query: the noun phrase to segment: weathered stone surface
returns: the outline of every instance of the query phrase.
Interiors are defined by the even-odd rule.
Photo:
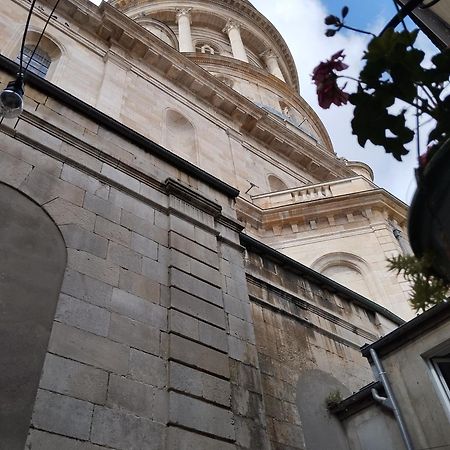
[[[170,232],[170,247],[175,249],[198,260],[203,262],[214,268],[218,268],[218,257],[216,252],[206,248],[199,245],[195,245],[192,241],[174,232]]]
[[[131,240],[131,231],[124,227],[104,218],[97,215],[95,223],[95,233],[119,244],[129,247]]]
[[[65,274],[62,287],[61,292],[102,307],[108,308],[110,304],[113,290],[112,286],[108,284],[68,268]]]
[[[172,307],[185,312],[192,316],[197,317],[205,321],[215,325],[221,328],[225,328],[225,315],[223,309],[220,308],[191,295],[176,288],[170,288],[170,301]]]
[[[140,273],[142,269],[142,265],[143,257],[138,253],[122,245],[110,241],[108,249],[108,260],[112,262],[116,265],[122,268],[133,271],[133,272]]]
[[[233,414],[228,410],[175,392],[170,392],[169,397],[169,418],[171,423],[221,437],[227,439],[234,439],[235,435],[233,424]]]
[[[90,193],[86,192],[83,205],[84,208],[106,219],[116,223],[120,223],[121,214],[122,210],[111,202]]]
[[[161,450],[164,446],[164,428],[163,426],[148,419],[135,416],[124,412],[96,406],[94,412],[91,436],[91,440],[96,444],[103,445],[122,450]]]
[[[112,286],[117,286],[119,279],[119,268],[111,262],[82,251],[70,249],[67,250],[68,256],[68,260],[67,264],[69,268],[82,273]]]
[[[38,430],[31,429],[30,432],[25,450],[101,450],[105,448],[91,443],[69,438],[54,434],[52,434]]]
[[[229,373],[228,356],[215,350],[209,348],[197,343],[172,334],[170,337],[170,345],[169,350],[170,358],[174,360],[179,361],[204,370],[224,377],[229,377]]]
[[[151,224],[154,224],[154,208],[147,204],[123,192],[113,188],[110,194],[110,201],[124,210],[127,211]],[[139,187],[140,183],[137,184],[134,182],[138,180],[132,180],[131,183],[133,186],[131,189],[139,193]],[[128,180],[124,181],[127,182]]]
[[[138,192],[140,184],[138,180],[117,169],[112,167],[108,164],[104,163],[101,170],[101,173],[112,180],[130,189]]]
[[[169,384],[170,388],[198,397],[202,397],[207,400],[216,403],[226,406],[230,406],[230,400],[231,392],[230,383],[227,381],[181,364],[175,362],[171,362],[169,368]]]
[[[84,173],[78,170],[67,164],[64,164],[61,174],[61,179],[66,181],[74,185],[79,187],[90,194],[94,194],[107,200],[109,192],[109,187],[95,178]]]
[[[159,282],[152,280],[147,277],[135,273],[125,269],[120,269],[119,288],[128,292],[136,296],[157,304],[160,303],[161,291],[161,286]]]
[[[160,351],[160,333],[159,329],[150,326],[141,322],[113,313],[111,317],[111,321],[108,335],[110,339],[153,354],[159,355]]]
[[[61,198],[57,198],[41,206],[49,213],[57,225],[62,225],[75,223],[80,225],[87,230],[93,231],[96,217],[94,213],[73,204]]]
[[[232,315],[228,315],[228,319],[230,335],[247,342],[254,344],[255,342],[255,337],[254,332],[253,325],[248,322],[238,318]]]
[[[60,226],[60,229],[63,235],[68,248],[85,251],[101,258],[105,258],[107,253],[108,243],[107,239],[101,237],[93,233],[86,230],[79,225],[74,224]]]
[[[156,281],[163,285],[168,286],[169,282],[169,271],[167,261],[163,259],[156,261],[150,258],[144,257],[143,260],[142,272],[144,276],[145,276],[151,280]],[[159,246],[159,255],[164,252],[165,247]]]
[[[154,260],[158,260],[158,243],[139,234],[132,232],[131,241],[131,248],[142,255]]]
[[[104,404],[106,398],[106,394],[108,383],[108,373],[102,370],[48,353],[44,365],[40,383],[40,387],[55,392],[99,404]]]
[[[190,294],[205,300],[218,306],[223,306],[222,294],[220,289],[174,268],[171,269],[171,285],[180,289],[181,289]]]
[[[48,431],[85,440],[89,438],[90,429],[92,417],[93,404],[84,401],[42,390],[39,390],[36,400],[32,420],[34,427]]]
[[[170,427],[168,433],[168,437],[167,450],[236,450],[236,446],[230,443],[219,440],[216,440],[206,436],[198,434],[182,429],[174,427]]]
[[[55,316],[55,320],[77,328],[79,328],[101,336],[107,336],[110,323],[110,312],[105,309],[67,295],[65,294],[61,294],[58,302]]]
[[[49,351],[57,354],[61,356],[66,357],[100,368],[112,371],[119,374],[126,374],[128,370],[129,347],[123,345],[102,337],[58,323],[54,323],[49,345]]]
[[[154,222],[150,218],[146,219],[125,210],[122,213],[121,221],[121,225],[128,228],[133,231],[166,247],[168,246],[168,233],[167,229],[161,228],[153,223]]]
[[[145,384],[112,374],[110,378],[108,389],[107,406],[120,409],[140,417],[152,418],[154,409],[154,388]]]
[[[33,166],[4,152],[5,151],[0,151],[0,179],[6,183],[14,187],[17,187],[21,185],[31,171]]]
[[[120,314],[147,324],[162,330],[167,330],[167,309],[122,290],[114,288],[113,292],[111,306],[112,310]]]
[[[167,383],[166,363],[164,359],[132,348],[130,352],[129,375],[137,381],[143,382],[150,385],[158,387],[165,387]]]

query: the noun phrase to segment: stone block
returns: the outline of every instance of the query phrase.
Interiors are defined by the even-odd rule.
[[[56,198],[56,199],[45,204],[43,207],[53,219],[57,225],[74,224],[78,224],[85,229],[91,232],[94,228],[96,218],[95,214],[87,210],[77,206],[61,198]]]
[[[195,238],[194,240],[201,245],[205,247],[214,251],[217,251],[217,238],[216,234],[211,233],[197,226],[195,226]]]
[[[72,224],[68,225],[63,225],[59,227],[64,237],[67,247],[77,250],[81,250],[92,254],[100,258],[106,258],[108,246],[108,240],[84,229],[84,228],[77,224]]]
[[[176,392],[169,392],[169,419],[171,423],[184,427],[220,437],[226,439],[234,439],[235,435],[233,423],[233,416],[232,412],[224,408],[213,405],[191,397],[180,394]]]
[[[216,440],[210,437],[209,437],[172,426],[168,431],[168,435],[167,450],[236,450],[236,445],[220,440]]]
[[[67,295],[65,294],[61,294],[58,301],[55,317],[55,320],[74,327],[82,329],[101,336],[107,336],[110,322],[110,312],[105,309]]]
[[[94,403],[101,404],[105,404],[108,382],[108,373],[102,370],[71,360],[47,353],[40,382],[41,388]]]
[[[58,197],[59,197],[77,206],[81,206],[83,202],[85,190],[52,176],[35,168],[34,168],[28,176],[20,186],[20,190],[28,195],[38,203],[42,205]]]
[[[192,241],[174,232],[169,233],[170,244],[170,248],[173,248],[202,262],[214,268],[218,268],[219,263],[218,256],[216,252],[199,245],[197,245]]]
[[[114,288],[113,292],[111,306],[112,310],[122,315],[142,322],[162,330],[167,330],[167,309],[122,290]]]
[[[134,232],[133,231],[131,238],[131,248],[142,255],[154,260],[158,260],[158,243],[143,236]]]
[[[90,277],[68,268],[66,271],[63,281],[61,292],[99,306],[108,308],[110,304],[113,289],[110,285]]]
[[[170,224],[169,226],[171,231],[174,231],[180,235],[188,238],[195,242],[195,228],[193,224],[184,219],[179,217],[172,214],[170,217]]]
[[[144,257],[143,260],[142,270],[142,274],[151,280],[159,282],[161,285],[168,286],[169,282],[169,269],[166,261],[156,261],[150,258]],[[162,250],[164,247],[160,246],[158,250]]]
[[[223,294],[224,304],[225,311],[229,314],[251,323],[253,322],[251,307],[251,305],[248,301],[237,299],[233,297],[228,294]]]
[[[166,362],[162,358],[148,354],[132,348],[130,352],[129,375],[135,380],[160,388],[165,387],[167,384]]]
[[[128,211],[124,210],[121,217],[121,225],[166,247],[168,246],[168,233],[167,229],[161,228],[154,224],[150,218],[145,219],[138,216]]]
[[[180,271],[176,268],[172,268],[171,273],[171,285],[180,289],[188,293],[221,307],[223,304],[222,293],[220,289],[194,277],[190,275]]]
[[[154,225],[154,208],[148,204],[129,195],[123,192],[116,189],[112,188],[110,194],[110,201],[119,207],[137,217],[144,219],[145,222]],[[132,189],[139,193],[139,186],[133,182],[138,180],[134,180],[130,182],[133,186]]]
[[[84,173],[67,164],[64,164],[60,177],[61,179],[81,188],[88,193],[92,194],[107,200],[109,195],[109,186],[101,182],[95,178]]]
[[[242,340],[250,343],[255,344],[255,336],[254,332],[253,325],[248,322],[231,315],[228,316],[229,329],[230,335]]]
[[[114,242],[109,242],[108,254],[107,259],[112,262],[118,266],[132,271],[138,273],[140,273],[142,269],[142,265],[143,257],[138,253],[122,245],[118,244]]]
[[[119,244],[129,247],[131,242],[131,232],[126,228],[122,226],[108,220],[100,216],[96,217],[94,232],[102,236]]]
[[[93,404],[85,401],[39,389],[37,394],[32,419],[33,426],[40,429],[79,439],[88,440],[90,431],[92,416]]]
[[[230,358],[234,359],[241,362],[257,367],[258,363],[258,356],[256,346],[233,336],[229,335],[228,338],[228,342],[229,354]]]
[[[112,374],[111,374],[108,388],[107,407],[120,409],[140,417],[153,418],[154,402],[154,388],[151,386]]]
[[[93,366],[120,374],[126,374],[128,371],[129,347],[123,345],[85,331],[81,330],[56,322],[55,321],[52,331],[49,343],[49,351],[58,355],[91,365]]]
[[[164,426],[148,419],[125,413],[126,412],[95,406],[91,435],[91,439],[94,443],[107,446],[121,450],[160,450],[164,448]]]
[[[88,442],[82,441],[44,432],[39,430],[31,429],[30,432],[25,450],[104,450],[104,448]]]
[[[201,397],[208,401],[226,406],[230,406],[230,400],[231,392],[230,383],[227,381],[209,374],[175,362],[170,362],[169,369],[169,388],[197,397]]]
[[[197,260],[193,259],[190,265],[190,273],[198,278],[202,279],[220,288],[221,284],[221,276],[220,272],[216,269],[209,266]]]
[[[198,318],[215,325],[221,328],[225,328],[225,315],[223,309],[199,299],[176,288],[170,288],[170,298],[171,306],[190,315]]]
[[[229,371],[228,356],[222,353],[204,346],[193,341],[172,334],[170,335],[169,352],[170,359],[175,360],[223,377],[229,377]]]
[[[119,268],[110,262],[103,259],[82,251],[69,249],[67,250],[68,260],[67,264],[69,268],[82,273],[96,279],[113,286],[117,286],[119,279]]]
[[[116,223],[120,223],[121,215],[122,211],[121,208],[117,207],[111,202],[92,194],[86,192],[83,205],[84,208],[108,220]]]
[[[108,335],[110,339],[150,353],[157,355],[160,353],[160,332],[159,330],[141,322],[113,313],[111,316],[111,321]]]
[[[50,148],[56,150],[60,147],[61,143],[61,139],[54,136],[46,131],[41,129],[36,126],[21,119],[19,119],[15,128],[18,135],[23,135],[32,140],[42,145]]]
[[[151,280],[148,278],[125,269],[120,269],[119,288],[128,292],[136,296],[157,304],[160,303],[161,291],[161,285],[157,281]]]
[[[169,310],[169,331],[187,337],[191,339],[199,341],[199,321],[192,317],[173,309]]]
[[[0,151],[0,180],[5,183],[17,188],[22,184],[32,170],[33,166],[4,152],[5,151]]]
[[[136,192],[139,192],[139,188],[140,182],[135,178],[109,165],[104,163],[101,170],[101,174],[107,177],[125,187]]]
[[[211,347],[215,348],[224,352],[228,351],[227,335],[224,330],[221,329],[204,322],[199,322],[198,326],[199,330],[199,341]]]

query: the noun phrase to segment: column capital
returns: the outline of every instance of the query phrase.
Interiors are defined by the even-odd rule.
[[[192,8],[180,8],[176,10],[176,18],[178,23],[179,18],[182,17],[188,17],[190,21],[191,20],[191,16]]]
[[[275,53],[272,49],[268,49],[266,50],[260,54],[260,57],[266,60],[269,59],[278,59],[277,55]]]
[[[241,24],[235,20],[229,19],[226,24],[223,30],[223,32],[228,33],[233,29],[235,29],[240,30],[241,26]]]

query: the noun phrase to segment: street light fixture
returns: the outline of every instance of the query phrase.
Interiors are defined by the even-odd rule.
[[[5,118],[11,119],[19,117],[23,110],[23,100],[24,90],[23,75],[19,73],[17,76],[16,80],[9,82],[6,88],[1,92],[0,97],[0,116],[3,116]]]

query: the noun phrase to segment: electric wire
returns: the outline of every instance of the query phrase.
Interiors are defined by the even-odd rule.
[[[35,53],[38,48],[43,36],[44,36],[47,27],[60,1],[61,0],[57,0],[52,9],[45,23],[44,27],[34,48],[26,66],[23,72],[25,72],[23,74],[24,76],[26,72],[35,54]],[[21,55],[22,59],[23,57],[23,52]]]
[[[19,61],[19,72],[20,76],[22,74],[23,64],[24,47],[25,47],[26,38],[32,14],[36,1],[37,0],[32,0],[28,14],[22,39],[20,54]]]

